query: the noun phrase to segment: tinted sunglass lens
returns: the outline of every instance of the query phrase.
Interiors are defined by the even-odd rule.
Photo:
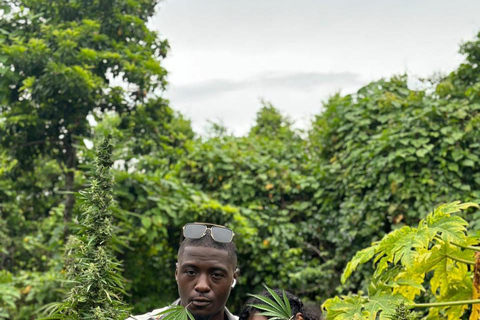
[[[184,228],[184,237],[186,238],[197,239],[201,238],[204,234],[208,226],[196,224],[186,224]]]
[[[227,243],[231,242],[233,237],[233,231],[227,228],[213,227],[211,229],[213,239],[218,242]]]

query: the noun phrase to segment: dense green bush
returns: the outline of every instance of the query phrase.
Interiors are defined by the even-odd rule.
[[[316,118],[310,137],[315,156],[326,163],[318,173],[318,180],[322,181],[322,186],[313,200],[319,203],[318,224],[324,230],[316,236],[319,247],[332,248],[326,258],[337,262],[336,267],[339,271],[354,250],[358,250],[373,241],[380,239],[382,235],[406,223],[412,224],[438,204],[459,199],[471,200],[480,198],[480,136],[479,125],[480,105],[465,98],[452,101],[418,91],[408,89],[406,77],[395,77],[388,81],[383,80],[369,84],[354,95],[332,97],[325,105],[326,111]]]

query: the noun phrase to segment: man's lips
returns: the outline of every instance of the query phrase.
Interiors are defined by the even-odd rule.
[[[192,299],[191,304],[197,307],[204,307],[210,304],[211,302],[211,300],[201,297],[196,298]]]

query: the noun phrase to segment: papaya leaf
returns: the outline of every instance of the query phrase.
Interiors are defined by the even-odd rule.
[[[465,220],[460,217],[456,216],[450,216],[449,214],[442,212],[438,212],[431,215],[427,216],[426,220],[426,224],[428,227],[428,233],[431,240],[435,235],[440,234],[441,238],[446,241],[452,241],[458,244],[465,244],[466,240],[466,228],[469,224]]]
[[[368,302],[364,304],[364,308],[370,315],[372,319],[385,320],[389,320],[395,315],[397,306],[401,303],[412,303],[405,299],[402,295],[383,292],[384,293],[378,293],[368,298]]]
[[[337,296],[324,302],[323,307],[327,312],[326,316],[326,320],[359,320],[368,319],[371,315],[369,312],[364,310],[364,304],[368,300],[364,297],[356,295],[350,295],[348,296]]]
[[[360,264],[363,264],[367,262],[372,259],[378,247],[378,244],[374,244],[373,246],[365,248],[365,249],[358,251],[352,259],[347,265],[341,277],[341,282],[344,283],[356,269]]]
[[[399,263],[406,267],[411,267],[419,253],[414,249],[425,248],[429,245],[429,238],[426,229],[421,227],[419,229],[406,226],[392,232],[384,237],[379,243],[377,251],[377,255],[374,260],[375,262],[379,261],[375,275],[379,275],[387,268],[389,263],[397,264]]]
[[[460,212],[461,210],[465,210],[472,207],[480,208],[478,204],[472,202],[462,203],[459,200],[451,203],[445,204],[438,207],[431,213],[428,215],[423,223],[427,225],[431,239],[438,234],[446,241],[453,241],[459,244],[464,244],[466,240],[466,227],[469,224],[465,220],[457,216],[451,216],[451,214]]]
[[[466,264],[454,260],[451,258],[465,259],[471,257],[473,253],[466,251],[461,251],[457,248],[450,245],[447,243],[436,244],[431,250],[424,253],[420,256],[416,270],[419,273],[426,273],[433,270],[434,274],[430,281],[431,289],[434,294],[437,294],[437,290],[440,289],[439,295],[444,297],[451,284],[461,280],[467,275],[468,269]]]
[[[471,300],[473,292],[472,280],[469,274],[466,274],[464,278],[460,281],[451,282],[447,291],[444,297],[440,297],[436,300],[439,302],[452,301],[460,301]],[[445,314],[449,320],[457,320],[461,318],[465,311],[469,309],[468,305],[458,305],[446,307]],[[477,318],[474,319],[477,320]]]
[[[422,284],[423,284],[424,280],[424,274],[415,272],[411,269],[407,269],[407,270],[400,272],[395,278],[393,282],[394,286],[393,293],[399,293],[407,299],[412,300],[418,295],[422,292],[426,291]]]

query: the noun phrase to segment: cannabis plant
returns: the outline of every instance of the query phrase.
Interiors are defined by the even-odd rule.
[[[50,305],[46,310],[51,312],[48,319],[110,320],[125,319],[128,315],[127,308],[122,299],[124,292],[124,280],[121,275],[121,263],[115,259],[111,247],[112,233],[114,229],[112,223],[112,213],[110,209],[113,200],[112,187],[112,177],[109,169],[113,163],[111,159],[112,147],[109,136],[101,144],[97,152],[94,175],[89,189],[79,192],[82,204],[79,220],[79,230],[76,235],[71,236],[66,246],[65,265],[68,279],[75,283],[63,303]]]

